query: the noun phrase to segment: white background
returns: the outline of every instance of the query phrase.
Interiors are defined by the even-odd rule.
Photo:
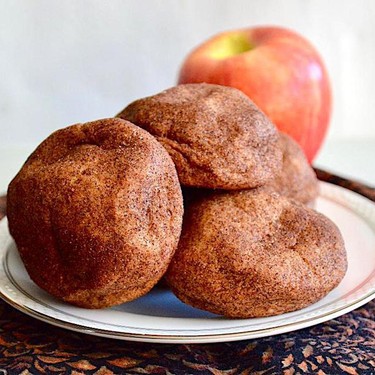
[[[0,194],[28,154],[38,143],[56,129],[75,123],[113,116],[132,100],[155,93],[175,84],[181,62],[192,48],[214,34],[224,30],[257,25],[279,25],[294,29],[309,39],[321,53],[331,77],[334,97],[334,110],[328,137],[316,163],[341,174],[356,177],[375,186],[375,94],[375,0],[261,0],[141,0],[137,1],[103,0],[0,0]]]

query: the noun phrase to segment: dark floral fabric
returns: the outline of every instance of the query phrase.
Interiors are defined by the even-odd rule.
[[[211,374],[218,375],[243,374],[281,374],[285,375],[310,374],[375,374],[375,300],[360,308],[333,320],[305,329],[277,336],[228,343],[191,345],[148,344],[115,340],[81,334],[48,325],[21,313],[0,300],[0,374],[95,374],[99,375],[110,374]],[[375,190],[357,183],[351,182],[323,171],[316,170],[319,178],[350,188],[375,200]],[[5,199],[0,197],[0,211],[5,212]]]

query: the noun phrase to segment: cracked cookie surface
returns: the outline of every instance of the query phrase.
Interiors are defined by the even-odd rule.
[[[305,307],[322,298],[330,291],[337,286],[345,274],[347,265],[346,253],[342,236],[334,223],[323,215],[299,203],[260,188],[241,192],[213,193],[202,196],[188,206],[185,213],[182,233],[178,248],[166,274],[166,279],[175,294],[184,302],[201,309],[231,317],[247,318],[276,315]]]
[[[234,190],[258,187],[271,180],[281,168],[282,157],[278,142],[278,133],[275,127],[261,111],[239,90],[223,86],[207,84],[186,84],[173,87],[156,95],[137,100],[129,105],[116,116],[132,122],[154,135],[170,154],[176,166],[181,184],[185,186]]]
[[[7,211],[10,230],[28,272],[34,282],[53,295],[73,304],[90,308],[100,308],[122,303],[136,298],[148,292],[163,275],[177,246],[181,228],[183,211],[181,190],[176,170],[170,157],[163,147],[147,132],[124,120],[118,119],[105,119],[89,123],[74,125],[58,131],[49,136],[33,153],[9,186]]]

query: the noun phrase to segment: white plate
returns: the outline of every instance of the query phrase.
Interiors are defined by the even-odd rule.
[[[340,285],[322,300],[302,310],[273,317],[250,319],[228,319],[190,307],[177,300],[169,290],[156,288],[147,295],[135,301],[112,308],[100,310],[88,310],[68,305],[55,299],[39,288],[30,280],[20,259],[14,243],[9,234],[5,218],[0,224],[0,296],[11,305],[23,312],[51,324],[76,331],[114,338],[138,341],[166,343],[201,343],[230,341],[255,338],[284,333],[320,323],[348,312],[366,303],[375,297],[375,204],[369,200],[348,190],[325,183],[321,183],[321,193],[316,208],[332,219],[339,227],[345,240],[349,265],[347,273]]]

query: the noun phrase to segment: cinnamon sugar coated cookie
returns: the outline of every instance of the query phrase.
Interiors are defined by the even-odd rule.
[[[300,147],[291,137],[284,133],[280,132],[280,136],[279,140],[281,149],[283,154],[283,162],[281,170],[273,180],[266,185],[269,190],[277,192],[282,195],[299,201],[306,204],[312,204],[317,197],[319,191],[318,184],[318,180],[314,171],[307,161],[303,151]]]
[[[52,134],[33,153],[9,186],[7,211],[10,231],[15,240],[21,257],[32,280],[39,286],[55,296],[73,304],[88,308],[99,308],[119,304],[136,298],[148,292],[163,275],[176,248],[180,234],[183,212],[181,191],[176,171],[171,158],[162,146],[147,132],[124,120],[118,119],[105,119],[89,123],[73,125]]]
[[[278,133],[275,127],[247,96],[237,89],[223,86],[207,84],[187,84],[174,87],[153,96],[137,100],[126,107],[118,116],[132,122],[153,134],[169,153],[175,163],[181,184],[188,186],[234,190],[258,187],[272,180],[281,168],[281,152],[278,142]]]
[[[166,274],[166,279],[175,294],[184,302],[198,308],[229,317],[244,318],[270,316],[296,310],[309,305],[320,299],[339,284],[346,271],[347,263],[343,239],[336,225],[323,215],[299,203],[261,189],[245,191],[212,194],[198,199],[188,207],[184,217],[183,229],[178,248]]]
[[[261,187],[265,191],[276,192],[283,196],[294,199],[309,206],[313,206],[318,195],[319,189],[318,180],[314,171],[308,162],[301,148],[291,137],[284,133],[279,132],[279,144],[283,155],[282,168],[271,181]],[[203,196],[208,196],[212,194],[214,190],[185,187],[183,187],[184,204],[187,205]]]

